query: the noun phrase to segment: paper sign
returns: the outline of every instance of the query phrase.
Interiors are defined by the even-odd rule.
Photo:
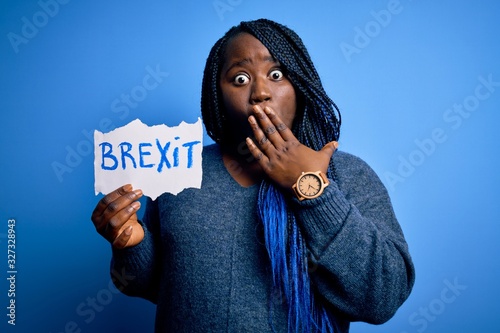
[[[183,122],[175,127],[169,127],[165,125],[157,125],[149,127],[137,119],[124,126],[104,134],[98,131],[94,131],[94,148],[95,194],[101,193],[106,194],[125,184],[130,183],[136,189],[141,189],[145,195],[155,199],[165,191],[175,195],[187,188],[200,188],[202,179],[202,129],[201,118],[196,123],[190,124]]]

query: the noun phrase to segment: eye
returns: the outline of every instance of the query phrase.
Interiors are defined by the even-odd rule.
[[[234,84],[239,86],[247,84],[249,81],[249,77],[247,75],[243,74],[237,74],[233,81],[234,83]]]
[[[275,69],[270,72],[270,77],[274,80],[279,80],[283,79],[284,75],[282,71],[278,69]]]

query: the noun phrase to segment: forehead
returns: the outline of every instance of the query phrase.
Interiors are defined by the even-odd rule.
[[[250,34],[245,32],[242,32],[233,37],[228,41],[225,52],[224,61],[224,65],[227,66],[229,62],[240,61],[246,59],[259,59],[266,60],[270,58],[274,59],[267,48],[256,38]]]

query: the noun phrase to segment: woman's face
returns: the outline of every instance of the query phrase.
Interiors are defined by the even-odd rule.
[[[253,133],[248,122],[248,117],[253,114],[252,107],[256,105],[271,107],[287,126],[291,129],[297,109],[296,93],[293,86],[284,73],[279,62],[271,56],[268,50],[258,39],[247,33],[240,33],[228,41],[219,83],[222,93],[224,106],[227,112],[229,129],[233,145],[238,145],[244,141],[246,137],[252,137]]]

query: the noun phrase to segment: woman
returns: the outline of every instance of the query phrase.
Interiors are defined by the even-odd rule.
[[[136,277],[126,286],[120,286],[125,294],[146,298],[157,304],[156,332],[348,332],[350,321],[382,323],[388,320],[408,297],[414,282],[414,269],[402,231],[395,217],[387,192],[374,172],[360,159],[344,152],[336,151],[340,124],[339,110],[326,94],[310,58],[300,38],[291,29],[272,21],[263,19],[242,23],[228,31],[212,48],[205,69],[202,88],[202,115],[207,132],[216,143],[203,149],[203,181],[201,189],[187,189],[176,196],[165,194],[148,204],[143,221],[138,221],[136,213],[142,192],[126,185],[107,195],[96,206],[92,218],[98,232],[113,244],[112,268]]]

